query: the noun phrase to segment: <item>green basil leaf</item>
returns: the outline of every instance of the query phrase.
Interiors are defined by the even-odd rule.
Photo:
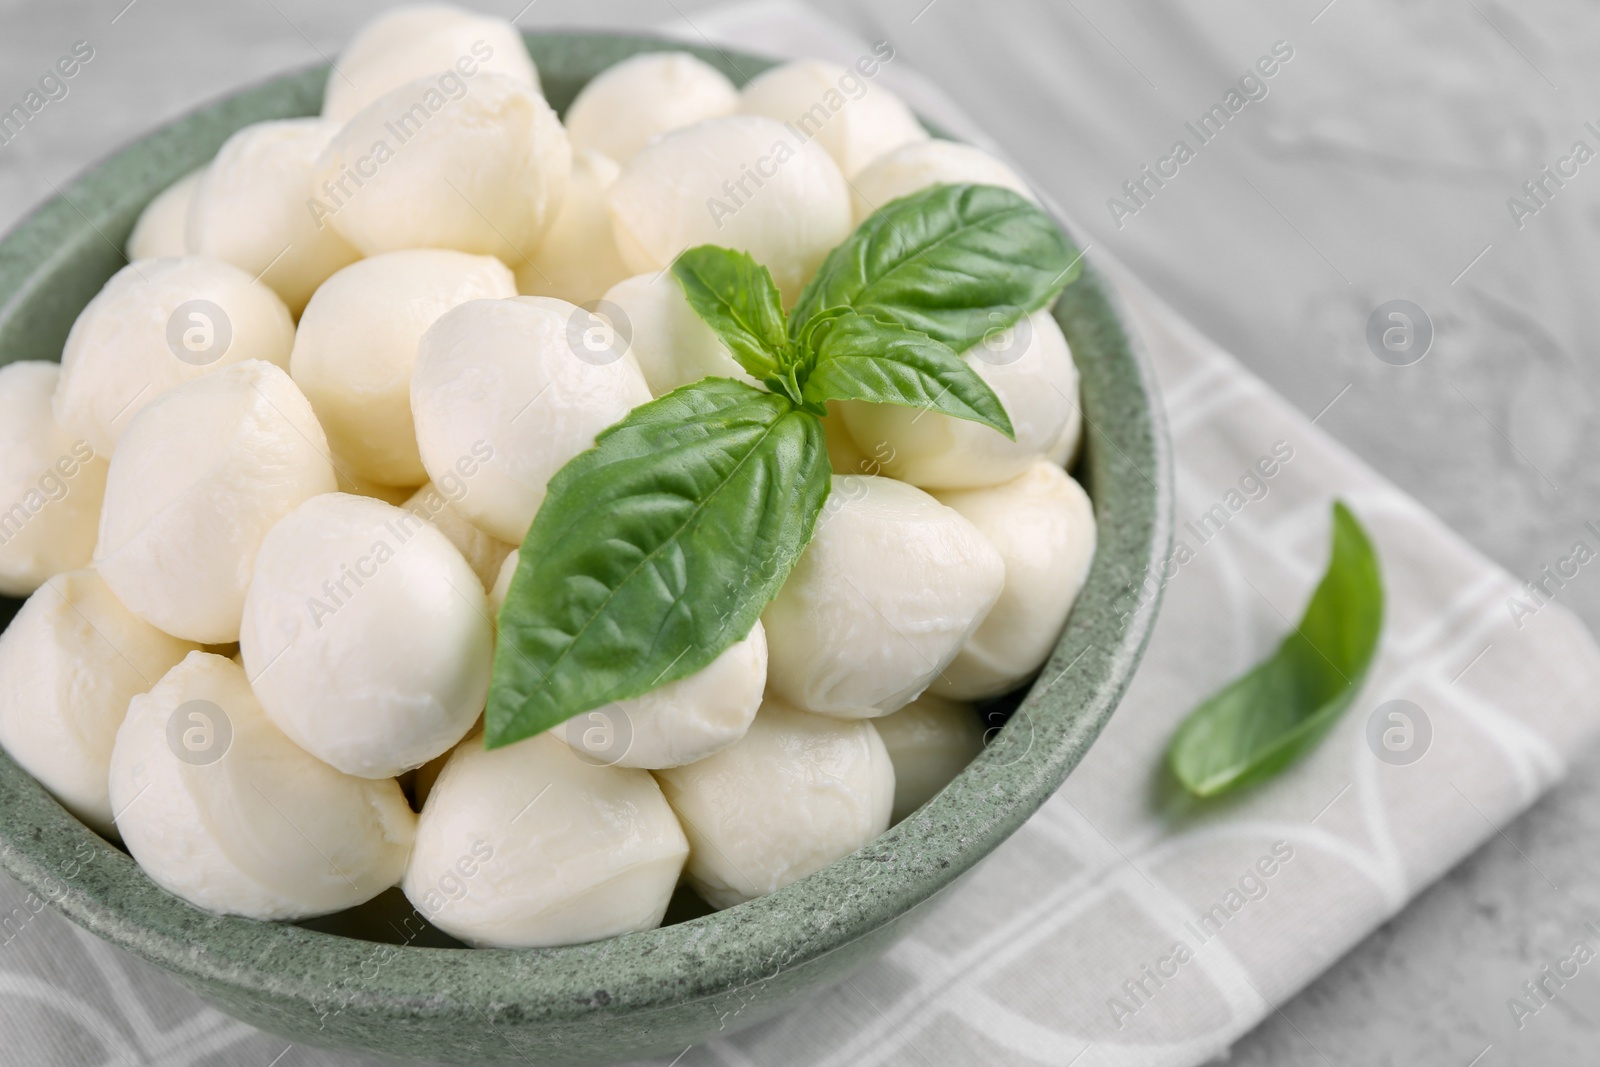
[[[803,400],[817,407],[829,400],[855,400],[915,407],[982,423],[1014,439],[1014,430],[1001,401],[985,381],[954,350],[939,341],[895,323],[883,322],[850,312],[818,322],[808,340],[817,358],[803,385]]]
[[[558,471],[526,539],[503,609],[486,714],[487,744],[495,748],[538,733],[584,711],[639,695],[700,670],[749,631],[804,549],[830,488],[830,472],[821,422],[786,399],[729,378],[706,378],[645,404],[599,436],[596,445]]]
[[[1169,765],[1181,784],[1198,796],[1210,796],[1273,776],[1319,742],[1359,693],[1377,649],[1384,615],[1384,590],[1376,554],[1364,530],[1342,501],[1334,505],[1331,557],[1327,571],[1311,599],[1297,630],[1283,640],[1274,655],[1195,708],[1179,727],[1168,750]]]
[[[780,293],[769,271],[746,253],[711,245],[702,245],[683,252],[672,265],[672,272],[683,289],[692,308],[713,329],[745,370],[761,381],[781,381],[790,361],[790,348]]]
[[[872,318],[897,322],[963,353],[980,341],[989,329],[1005,329],[1024,316],[1049,304],[1079,272],[1078,254],[1053,218],[1016,192],[993,186],[963,184],[933,186],[887,204],[857,227],[851,238],[832,252],[802,294],[789,319],[791,339],[798,339],[808,319],[833,307],[848,307]]]

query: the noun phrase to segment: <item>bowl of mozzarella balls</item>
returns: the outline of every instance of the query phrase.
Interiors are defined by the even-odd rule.
[[[1105,285],[1016,171],[988,152],[943,137],[879,80],[895,52],[880,42],[850,64],[766,59],[652,38],[519,31],[504,20],[440,4],[393,8],[361,29],[330,67],[293,73],[198,111],[108,158],[0,241],[0,693],[0,862],[37,900],[164,971],[224,1011],[298,1043],[416,1062],[606,1063],[665,1053],[771,1018],[862,968],[916,923],[940,923],[937,900],[1049,798],[1101,731],[1131,678],[1157,609],[1152,580],[1170,535],[1168,455],[1152,382]]]

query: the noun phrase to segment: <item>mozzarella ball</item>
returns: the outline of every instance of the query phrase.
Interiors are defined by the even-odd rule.
[[[307,500],[273,527],[262,542],[245,602],[240,640],[245,668],[267,715],[296,744],[341,771],[364,778],[391,778],[447,751],[470,730],[484,706],[489,686],[494,634],[482,585],[462,555],[436,527],[412,513],[372,499],[334,493]]]
[[[573,457],[593,446],[596,435],[651,397],[633,357],[614,348],[591,351],[581,343],[594,317],[566,301],[541,297],[519,297],[514,299],[473,301],[446,314],[423,336],[411,385],[411,398],[422,461],[437,485],[457,475],[466,488],[453,505],[472,522],[500,541],[520,545],[545,497],[547,482]]]
[[[132,699],[111,756],[109,792],[118,830],[135,860],[154,882],[199,908],[258,919],[291,920],[336,912],[365,902],[400,881],[417,824],[395,780],[365,780],[345,775],[301,750],[272,724],[260,707],[241,667],[219,656],[193,651],[145,693]]]
[[[769,690],[803,710],[844,717],[874,717],[892,712],[918,696],[952,660],[1000,595],[1005,567],[997,551],[968,520],[917,488],[880,476],[835,476],[829,499],[807,548],[762,617],[769,641]]]
[[[686,384],[708,376],[728,377],[756,384],[755,378],[746,373],[710,326],[691,307],[680,284],[669,271],[636,275],[609,288],[600,303],[597,313],[607,318],[618,338],[636,360],[653,395],[660,396]]]
[[[789,307],[829,252],[847,238],[852,230],[847,184],[830,156],[813,142],[800,140],[781,123],[758,116],[732,116],[708,120],[662,136],[637,153],[608,192],[614,233],[623,261],[636,273],[664,270],[685,249],[708,243],[747,252],[770,270]]]
[[[575,147],[600,152],[624,164],[655,137],[703,120],[735,114],[740,104],[739,92],[727,77],[706,63],[685,52],[652,52],[636,55],[603,71],[581,90],[566,113],[566,125]]]
[[[197,645],[175,639],[130,614],[92,568],[55,575],[30,597],[0,637],[0,746],[75,816],[103,835],[114,834],[108,778],[113,742],[133,697],[145,692]]]
[[[972,706],[926,694],[890,715],[873,720],[894,767],[895,787],[891,822],[896,824],[936,795],[980,753],[984,746],[984,728],[981,718]]]
[[[50,403],[61,372],[58,364],[42,361],[17,361],[0,368],[0,594],[25,597],[53,575],[84,566],[92,558],[108,463],[81,438],[76,439],[56,422]]]
[[[573,161],[567,135],[554,111],[536,89],[502,75],[483,72],[448,95],[431,79],[421,79],[393,89],[360,111],[334,137],[314,166],[315,214],[366,255],[416,248],[443,248],[494,256],[516,264],[536,248],[561,207]]]
[[[53,402],[57,419],[68,432],[83,438],[98,454],[109,457],[135,414],[170,389],[231,365],[255,359],[286,367],[296,332],[286,305],[269,289],[238,267],[202,256],[133,262],[113,276],[76,319],[63,350],[61,376]]]
[[[307,401],[284,371],[270,364],[251,360],[175,388],[142,411],[129,428],[108,473],[94,562],[109,587],[138,617],[176,636],[209,645],[237,641],[245,596],[257,552],[269,528],[304,501],[336,489],[325,438]]]
[[[612,236],[606,191],[621,173],[618,165],[604,156],[582,150],[575,154],[567,192],[558,215],[542,242],[517,269],[518,289],[524,295],[553,296],[581,305],[599,298],[607,289],[631,273],[621,260]]]
[[[914,407],[847,401],[839,406],[845,423],[859,447],[882,458],[884,473],[927,489],[954,489],[995,485],[1018,476],[1054,446],[1080,417],[1078,406],[1078,374],[1064,336],[1048,310],[1040,310],[975,346],[964,355],[968,366],[989,385],[1004,406],[1015,432],[1014,441],[987,425]]]
[[[495,585],[503,563],[516,548],[490,536],[471,523],[451,504],[448,496],[431,482],[426,484],[401,505],[406,510],[429,522],[443,534],[463,557],[486,590]],[[459,482],[451,482],[453,493],[463,491]]]
[[[476,734],[455,751],[433,785],[419,821],[416,845],[403,883],[406,896],[427,919],[446,932],[475,947],[530,948],[582,943],[659,926],[690,847],[659,788],[647,772],[599,766],[584,760],[554,737],[542,735],[490,751]]]
[[[1070,610],[1086,578],[1096,546],[1096,523],[1092,503],[1081,487],[1059,467],[1043,459],[1015,479],[991,488],[939,492],[936,498],[971,522],[996,547],[1005,565],[1005,584],[995,605],[932,688],[936,693],[961,699],[977,699],[999,695],[1014,688],[1042,667],[1057,643]]]
[[[510,22],[447,4],[414,4],[394,8],[367,23],[344,49],[329,76],[323,107],[323,117],[342,123],[350,120],[363,108],[392,89],[419,78],[430,77],[436,79],[451,72],[469,81],[484,71],[503,75],[538,90],[539,78],[518,31]]]
[[[884,745],[870,721],[851,722],[805,713],[769,696],[742,740],[704,760],[655,773],[692,846],[685,879],[709,903],[721,909],[774,892],[868,844],[888,827],[895,787],[894,770]]]
[[[937,184],[980,184],[1007,188],[1037,203],[1037,198],[1022,178],[1009,166],[980,149],[963,143],[933,138],[908,143],[879,157],[852,179],[852,198],[855,222],[859,223],[890,202]]]
[[[813,139],[828,152],[848,180],[884,153],[929,137],[908,107],[894,94],[838,65],[812,60],[800,60],[778,66],[753,78],[743,89],[741,111],[791,124],[804,138]]]
[[[613,703],[575,717],[550,730],[581,754],[605,765],[649,769],[671,768],[701,760],[737,742],[746,732],[760,707],[767,674],[767,645],[763,628],[758,621],[746,638],[729,647],[701,671],[634,698]]]
[[[311,402],[346,475],[384,485],[415,487],[429,480],[417,449],[410,402],[410,382],[420,340],[429,326],[450,309],[473,299],[515,296],[515,282],[510,270],[494,258],[444,250],[418,249],[377,256],[351,265],[333,276],[315,294],[302,317],[289,365],[292,376]]]
[[[520,549],[513,549],[503,561],[488,595],[491,614],[497,619],[504,605],[520,559]]]
[[[315,161],[340,127],[337,123],[313,117],[256,123],[231,135],[205,173],[189,207],[187,227],[188,245],[193,253],[236,265],[272,288],[295,315],[301,312],[317,287],[335,272],[359,258],[359,253],[331,226],[317,220],[308,209]]]
[[[127,258],[131,261],[184,256],[188,254],[187,233],[188,210],[206,168],[201,167],[182,177],[155,197],[140,214],[126,247]]]

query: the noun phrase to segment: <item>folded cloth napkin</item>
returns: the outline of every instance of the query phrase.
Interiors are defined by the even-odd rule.
[[[1570,613],[1523,588],[1329,438],[1163,304],[1100,250],[1087,252],[1115,284],[1160,378],[1174,441],[1179,559],[1150,578],[1165,585],[1162,614],[1138,677],[1103,736],[1057,795],[887,956],[802,1011],[684,1051],[676,1067],[960,1064],[1193,1065],[1218,1054],[1548,788],[1598,727],[1591,694],[1600,688],[1600,651]],[[1158,772],[1170,733],[1193,704],[1270,652],[1301,609],[1325,564],[1331,499],[1347,500],[1374,536],[1384,567],[1390,608],[1381,656],[1357,704],[1313,755],[1265,787],[1204,805],[1164,792]],[[33,1063],[336,1066],[359,1061],[287,1044],[219,1014],[133,958],[71,925],[0,877],[0,1044]],[[800,5],[770,2],[681,17],[665,30],[760,52],[855,60],[868,46]],[[988,139],[944,96],[894,61],[877,76],[956,136],[984,145]]]

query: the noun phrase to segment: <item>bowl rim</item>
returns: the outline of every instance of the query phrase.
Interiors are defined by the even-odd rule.
[[[644,1016],[770,982],[781,971],[822,959],[925,907],[1009,835],[1055,792],[1115,711],[1150,635],[1161,597],[1136,594],[1171,546],[1172,472],[1165,417],[1150,361],[1127,323],[1120,298],[1085,256],[1074,296],[1103,304],[1122,366],[1079,367],[1087,390],[1121,387],[1140,401],[1132,412],[1097,411],[1098,423],[1085,416],[1087,463],[1096,479],[1135,474],[1151,484],[1136,494],[1110,480],[1093,494],[1099,518],[1105,493],[1117,504],[1121,548],[1114,556],[1103,537],[1080,599],[1054,652],[1008,725],[942,793],[862,849],[769,896],[675,925],[583,945],[543,949],[475,949],[385,945],[284,924],[208,914],[155,886],[130,858],[74,819],[8,756],[0,752],[0,867],[77,924],[181,978],[230,988],[243,997],[262,995],[355,1011],[400,1003],[416,1015],[457,1014],[465,1006],[492,1017],[514,1007],[518,1018],[561,1019],[608,1011]],[[117,215],[151,197],[152,154],[258,120],[260,110],[298,101],[315,110],[327,65],[280,75],[199,106],[104,157],[27,215],[0,243],[0,335],[70,242],[105,241]],[[634,50],[679,50],[759,71],[778,62],[738,50],[703,48],[662,37],[577,31],[525,33],[535,59],[573,39],[605,39]],[[1067,672],[1077,670],[1087,695],[1062,721],[1045,698]],[[1119,604],[1127,606],[1106,636],[1101,630]],[[330,982],[329,973],[360,975],[360,982]],[[1078,609],[1088,602],[1097,609],[1092,619]],[[1049,732],[1050,744],[1034,745],[1038,733]],[[173,163],[168,179],[188,169]]]

